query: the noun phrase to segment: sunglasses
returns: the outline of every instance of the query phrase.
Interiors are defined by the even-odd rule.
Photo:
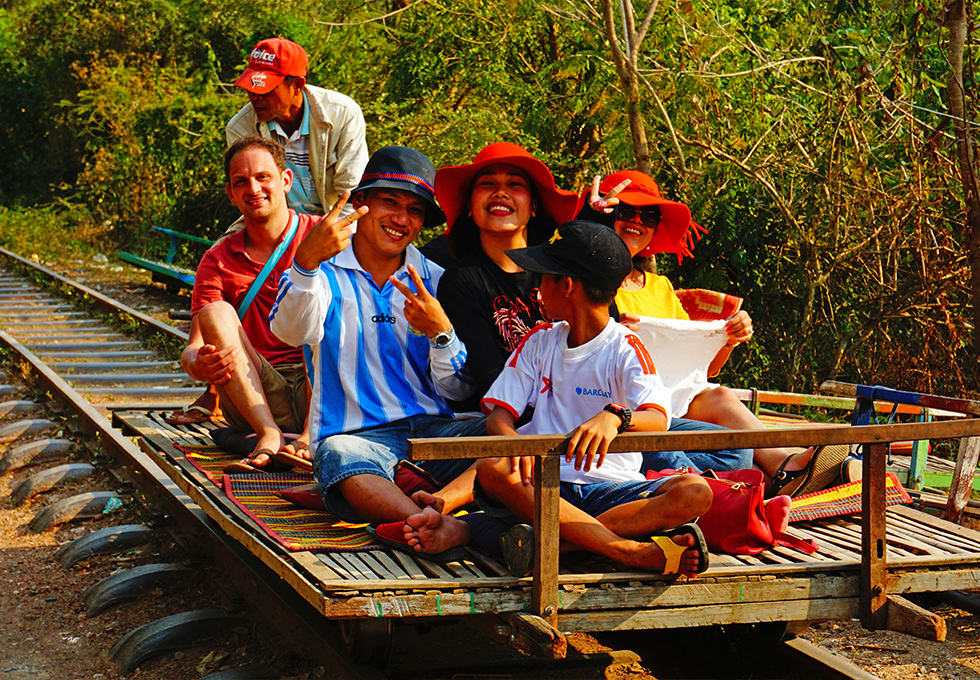
[[[621,202],[618,207],[618,215],[617,219],[628,222],[638,216],[641,224],[649,228],[655,228],[658,224],[661,217],[661,213],[658,206],[653,206],[652,208],[642,209]]]

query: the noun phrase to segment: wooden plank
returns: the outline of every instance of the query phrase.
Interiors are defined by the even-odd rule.
[[[959,413],[980,415],[980,402],[943,396],[895,390],[874,385],[872,397],[877,400],[909,404],[923,407],[938,408]],[[826,381],[820,385],[820,391],[842,396],[857,397],[859,392],[867,386],[835,381]]]
[[[486,573],[501,576],[512,576],[507,568],[491,557],[480,551],[473,550],[471,552],[473,561]]]
[[[889,507],[888,512],[914,520],[918,523],[935,529],[952,533],[969,539],[975,541],[980,545],[980,532],[933,516],[923,512],[915,510],[910,507],[899,505]]]
[[[336,553],[317,553],[316,556],[318,560],[340,576],[339,577],[344,580],[344,587],[348,589],[353,587],[349,582],[356,579],[356,574],[352,572],[350,566],[343,560],[337,559]]]
[[[944,516],[947,520],[958,524],[961,520],[963,511],[972,491],[977,464],[980,459],[980,437],[963,437],[961,441],[951,482],[947,505]]]
[[[960,569],[948,567],[941,570],[915,571],[907,571],[895,574],[889,576],[889,593],[939,592],[951,590],[971,590],[980,588],[980,569],[974,568]]]
[[[344,558],[353,568],[357,570],[360,576],[364,580],[391,580],[391,575],[384,569],[377,571],[373,568],[375,564],[364,557],[368,555],[368,551],[363,552],[341,552],[337,553],[338,556]]]
[[[902,423],[853,427],[848,425],[806,426],[774,430],[737,430],[661,433],[623,433],[610,442],[609,452],[676,450],[711,450],[727,448],[751,448],[894,442],[919,439],[950,438],[980,435],[980,419],[970,418],[938,422]],[[522,435],[518,436],[497,436],[414,439],[409,440],[409,456],[415,460],[475,458],[510,456],[563,455],[566,438],[560,435]]]
[[[887,626],[889,630],[901,632],[931,641],[944,642],[946,638],[947,628],[943,617],[925,609],[897,595],[889,595],[887,609]]]
[[[535,457],[534,468],[534,516],[535,538],[535,569],[533,575],[532,604],[532,613],[540,617],[553,627],[556,625],[559,602],[558,586],[559,564],[559,505],[560,459],[556,457]]]
[[[913,520],[891,513],[887,515],[889,527],[898,526],[905,528],[914,535],[920,537],[925,536],[943,546],[949,546],[948,552],[955,552],[980,553],[980,544],[960,535],[937,529],[933,527],[924,527]]]
[[[697,627],[711,625],[745,624],[778,621],[795,621],[821,619],[846,620],[853,617],[859,610],[859,598],[833,598],[782,602],[761,606],[757,604],[739,604],[700,606],[654,611],[611,611],[580,613],[560,612],[558,628],[566,632],[586,632]]]
[[[885,508],[885,461],[887,454],[887,445],[880,443],[874,443],[866,447],[863,459],[863,484],[861,521],[862,525],[862,553],[860,606],[862,626],[869,630],[880,630],[887,627],[886,539]]]
[[[796,528],[791,524],[788,533],[803,539],[812,539],[818,544],[818,553],[824,555],[834,562],[855,562],[859,561],[859,555],[851,552],[838,549],[834,544],[828,542],[821,536],[808,529]]]
[[[340,578],[340,576],[332,569],[317,558],[313,553],[305,551],[292,552],[292,559],[298,564],[311,573],[315,578],[331,580]]]
[[[752,401],[754,391],[760,403],[822,408],[852,411],[855,406],[856,399],[852,397],[817,395],[731,388],[740,401],[748,403]],[[924,409],[929,415],[947,417],[960,417],[961,413],[941,409],[925,408],[913,405],[899,404],[897,413],[905,415],[920,415]],[[877,409],[890,411],[893,404],[882,401],[875,403]]]
[[[383,564],[388,571],[398,580],[410,580],[413,578],[384,551],[373,551],[377,553],[372,556]]]
[[[440,565],[436,563],[420,557],[415,557],[416,562],[423,571],[433,577],[451,583],[458,583],[454,576]]]
[[[426,579],[426,574],[422,571],[411,557],[399,551],[393,551],[390,553],[384,553],[390,558],[394,558],[405,572],[413,579]]]
[[[367,581],[388,580],[380,578],[358,559],[355,553],[336,552],[331,554],[335,561],[346,566],[349,572],[355,580],[359,581],[363,580]],[[356,584],[352,587],[356,588]]]

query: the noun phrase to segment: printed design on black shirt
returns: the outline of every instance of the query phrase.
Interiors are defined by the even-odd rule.
[[[539,291],[535,287],[530,296],[533,309],[526,304],[522,299],[511,299],[504,295],[499,295],[494,298],[493,305],[493,320],[498,332],[504,350],[509,353],[514,351],[524,337],[538,322],[544,316],[539,301]]]

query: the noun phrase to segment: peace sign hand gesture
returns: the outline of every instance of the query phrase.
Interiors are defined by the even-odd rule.
[[[307,271],[316,271],[320,264],[330,259],[349,246],[351,242],[351,225],[368,211],[368,206],[362,206],[344,217],[339,216],[350,195],[350,191],[344,191],[329,213],[312,227],[296,250],[294,261],[299,267]]]
[[[594,178],[591,185],[589,203],[590,207],[597,212],[612,213],[616,205],[621,202],[618,198],[618,194],[631,184],[631,180],[627,179],[615,186],[604,196],[600,196],[599,191],[601,180],[601,176],[597,174]]]
[[[392,276],[388,279],[406,298],[404,313],[406,320],[417,330],[423,333],[430,339],[442,332],[446,331],[453,326],[438,300],[429,293],[413,265],[409,264],[407,270],[415,286],[416,293]]]

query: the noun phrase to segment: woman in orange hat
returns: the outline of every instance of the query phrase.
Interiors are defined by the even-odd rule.
[[[597,176],[587,199],[594,220],[608,222],[612,219],[614,228],[633,256],[634,269],[624,281],[614,301],[624,321],[637,317],[689,319],[668,278],[656,273],[654,255],[661,252],[677,252],[690,255],[693,242],[688,230],[701,228],[693,224],[688,206],[663,198],[654,179],[636,171],[620,171],[600,182]],[[848,453],[847,446],[825,446],[792,454],[781,448],[762,448],[754,450],[753,463],[767,474],[770,484],[768,494],[798,496],[824,488],[835,480]],[[726,387],[718,385],[704,390],[695,396],[681,417],[715,424],[734,429],[765,429],[765,425]],[[728,319],[726,326],[728,341],[709,364],[708,375],[713,378],[720,372],[736,346],[749,340],[753,334],[751,317],[741,309]]]
[[[478,411],[480,400],[502,369],[507,358],[530,329],[545,320],[537,295],[536,276],[521,269],[506,254],[507,250],[535,245],[550,237],[558,226],[575,217],[577,194],[557,188],[548,167],[517,144],[495,143],[481,150],[470,164],[441,168],[436,175],[435,186],[437,197],[447,217],[447,227],[443,236],[450,240],[450,251],[458,259],[448,266],[440,283],[438,296],[457,333],[467,348],[467,372],[477,385],[473,397],[455,406],[457,411]]]

